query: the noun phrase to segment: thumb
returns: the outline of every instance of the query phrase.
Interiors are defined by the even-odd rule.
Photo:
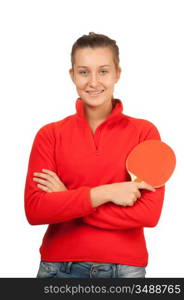
[[[146,189],[150,191],[155,192],[156,190],[156,189],[147,183],[143,181],[142,182],[138,182],[137,185],[138,189]]]

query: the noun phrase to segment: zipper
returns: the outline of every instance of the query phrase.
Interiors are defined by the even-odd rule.
[[[99,155],[100,153],[100,149],[102,137],[102,131],[104,128],[103,129],[105,122],[106,124],[106,120],[98,126],[95,131],[93,135],[91,128],[86,120],[88,130],[89,132],[90,141],[94,151],[96,155]]]

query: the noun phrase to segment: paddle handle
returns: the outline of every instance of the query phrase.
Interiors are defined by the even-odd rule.
[[[139,178],[137,177],[132,181],[137,182],[141,182],[143,181]]]
[[[142,182],[142,180],[129,171],[128,172],[130,176],[132,181],[135,182]]]

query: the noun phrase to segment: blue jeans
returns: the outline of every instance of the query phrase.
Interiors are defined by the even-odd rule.
[[[99,263],[92,264],[81,261],[73,262],[51,262],[41,261],[37,275],[37,278],[47,278],[51,277],[62,278],[144,278],[146,273],[145,267],[140,267],[128,265],[105,263],[103,264]]]

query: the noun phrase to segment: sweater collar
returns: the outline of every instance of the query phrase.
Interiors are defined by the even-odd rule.
[[[107,118],[106,120],[110,120],[115,118],[122,117],[123,108],[123,104],[122,104],[121,100],[113,98],[112,101],[115,101],[115,104],[112,111],[111,112],[111,113]],[[76,103],[76,113],[79,118],[86,119],[85,117],[84,106],[84,102],[80,99],[82,98],[77,98]]]

